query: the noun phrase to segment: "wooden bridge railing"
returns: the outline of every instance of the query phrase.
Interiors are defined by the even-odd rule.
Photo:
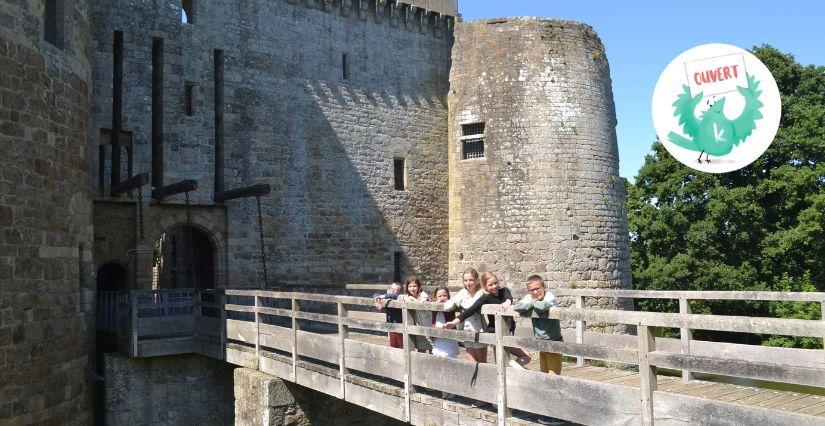
[[[503,317],[517,315],[511,309],[503,310],[496,306],[485,306],[484,313],[495,314],[498,333],[492,334],[429,328],[411,325],[410,310],[443,310],[443,305],[431,302],[389,302],[389,306],[402,309],[403,324],[394,324],[353,317],[347,306],[372,306],[373,299],[359,297],[246,290],[225,290],[230,301],[225,308],[230,316],[226,321],[227,339],[254,347],[255,365],[271,373],[364,406],[375,406],[380,395],[358,395],[347,380],[348,374],[358,372],[379,376],[403,383],[404,397],[400,408],[388,399],[385,413],[410,422],[414,412],[411,397],[418,387],[457,394],[498,405],[499,424],[504,424],[513,409],[553,416],[581,423],[653,423],[655,419],[691,422],[815,424],[817,418],[748,406],[695,398],[657,390],[656,368],[661,367],[819,387],[825,386],[825,351],[773,348],[704,341],[694,353],[685,353],[669,339],[654,338],[651,327],[664,327],[817,337],[825,336],[825,322],[809,320],[623,311],[574,308],[557,308],[550,311],[548,317],[565,320],[635,325],[638,336],[581,332],[575,342],[555,342],[503,335]],[[640,388],[548,375],[526,370],[506,369],[505,347],[518,347],[638,366]],[[414,352],[410,343],[414,335],[480,342],[496,347],[496,364],[479,364]],[[406,343],[403,350],[347,339],[351,329],[404,333]],[[297,367],[302,358],[338,365],[338,381],[320,378]],[[299,320],[328,324],[337,328],[337,335],[315,333],[299,329]],[[300,302],[335,306],[334,314],[301,311]],[[292,365],[285,365],[262,354],[279,352],[289,354]]]
[[[134,290],[100,293],[97,300],[98,328],[104,331],[117,333],[120,350],[129,356],[141,357],[194,352],[212,356],[221,352],[225,341],[224,324],[223,294],[220,290],[188,289],[163,289],[159,290]]]

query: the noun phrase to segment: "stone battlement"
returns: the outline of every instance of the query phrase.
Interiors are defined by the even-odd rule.
[[[428,33],[442,38],[446,32],[452,33],[457,12],[456,0],[330,0],[286,0],[289,4],[303,5],[307,8],[313,8],[332,13],[337,12],[344,16],[354,15],[363,20],[372,19],[377,23],[388,19],[392,27],[401,27],[413,30],[417,28],[421,33]]]

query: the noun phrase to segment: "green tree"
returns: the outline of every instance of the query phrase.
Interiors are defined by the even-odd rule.
[[[776,80],[782,99],[782,114],[779,130],[773,143],[759,159],[743,169],[723,174],[699,173],[677,162],[657,139],[632,185],[628,183],[628,207],[634,287],[638,289],[663,290],[740,290],[825,291],[825,164],[821,161],[825,151],[825,66],[802,66],[791,56],[764,44],[752,52],[769,68]],[[769,302],[693,302],[696,313],[785,317],[816,319],[820,318],[820,306],[812,303]],[[758,341],[771,345],[806,347],[821,347],[821,339],[760,336]],[[640,301],[637,309],[675,311],[675,302]],[[700,338],[721,338],[742,341],[745,337],[700,332]]]

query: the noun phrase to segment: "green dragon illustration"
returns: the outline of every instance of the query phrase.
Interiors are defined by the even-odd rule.
[[[691,93],[689,86],[683,85],[684,92],[678,95],[677,100],[672,104],[675,108],[674,115],[679,117],[679,124],[683,126],[683,133],[691,138],[687,138],[674,132],[668,133],[668,140],[678,146],[691,150],[700,152],[698,162],[702,163],[702,153],[706,156],[706,162],[710,164],[709,155],[719,157],[729,154],[735,146],[742,142],[751,135],[756,126],[756,120],[763,118],[760,108],[764,105],[759,99],[762,90],[757,90],[760,82],[755,80],[753,75],[747,74],[748,87],[736,87],[745,100],[745,106],[741,114],[734,120],[727,119],[723,112],[725,101],[724,97],[718,100],[697,118],[694,112],[695,108],[702,101],[703,91],[694,97]]]

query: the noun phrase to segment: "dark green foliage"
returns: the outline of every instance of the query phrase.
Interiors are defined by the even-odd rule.
[[[657,140],[633,184],[628,184],[628,206],[634,288],[662,290],[740,290],[825,291],[825,164],[821,161],[825,151],[825,67],[802,66],[791,56],[764,44],[752,51],[773,73],[781,93],[783,107],[780,128],[772,145],[758,160],[743,169],[723,174],[697,172],[678,163]],[[696,302],[692,304],[695,313],[820,319],[820,305],[812,303],[767,302]],[[762,344],[821,348],[822,340],[761,335]],[[677,311],[678,307],[673,301],[638,301],[637,309]],[[743,335],[729,336],[697,332],[698,338],[742,340]]]

